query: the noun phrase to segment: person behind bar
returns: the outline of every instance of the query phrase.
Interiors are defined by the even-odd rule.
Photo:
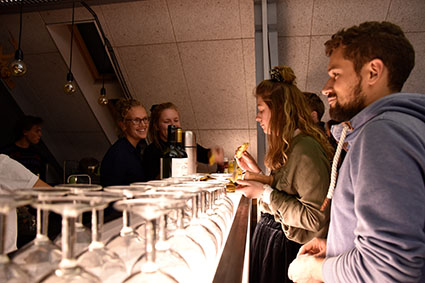
[[[17,122],[14,129],[15,133],[15,142],[12,144],[0,149],[0,152],[8,155],[22,164],[29,170],[43,179],[46,179],[46,160],[35,146],[40,142],[42,134],[42,128],[43,120],[39,117],[28,115],[23,115]]]
[[[339,171],[335,191],[331,188],[328,196],[333,198],[331,209],[331,222],[327,240],[317,238],[303,246],[289,269],[289,277],[298,283],[313,280],[329,282],[425,282],[425,94],[399,93],[414,67],[415,56],[414,49],[399,26],[388,22],[365,22],[359,25],[340,30],[325,43],[326,53],[329,58],[328,73],[330,77],[321,92],[328,97],[331,118],[344,123],[332,128],[333,135],[339,140],[339,144],[348,143],[348,152]]]
[[[139,149],[140,145],[145,143],[145,139],[147,134],[149,121],[147,113],[144,107],[139,101],[132,99],[119,99],[115,105],[116,113],[116,119],[120,130],[119,139],[109,148],[102,161],[100,169],[100,181],[102,186],[123,185],[128,185],[134,182],[141,182],[146,181],[146,173],[143,167],[142,155]]]
[[[160,171],[160,158],[167,145],[168,129],[168,125],[173,125],[177,127],[181,127],[179,110],[173,103],[168,102],[155,105],[152,106],[151,111],[151,118],[148,133],[148,139],[150,143],[145,151],[145,166],[149,180],[159,179]],[[213,163],[222,164],[224,157],[224,150],[220,147],[214,147],[210,149],[205,148],[197,144],[197,161],[201,163],[213,165]]]
[[[0,194],[13,194],[13,190],[17,188],[50,187],[36,175],[17,161],[4,154],[0,154]],[[4,242],[4,254],[9,253],[17,249],[17,238],[18,234],[17,223],[17,213],[16,210],[9,212],[7,220],[7,225]]]
[[[309,92],[303,92],[304,96],[305,95],[308,106],[310,107],[311,115],[315,124],[318,126],[325,132],[325,123],[321,121],[322,118],[324,114],[325,108],[323,101],[320,98],[317,94]]]
[[[329,185],[330,167],[330,159],[333,154],[333,150],[326,136],[315,124],[303,93],[298,89],[295,83],[295,75],[291,68],[286,66],[279,66],[272,68],[270,80],[265,80],[258,85],[255,90],[258,110],[256,120],[261,126],[267,136],[268,146],[265,162],[266,167],[271,170],[270,180],[267,185],[253,180],[255,175],[262,172],[249,153],[245,152],[237,160],[241,168],[249,172],[245,174],[244,180],[238,180],[237,191],[242,192],[247,198],[258,198],[261,211],[261,218],[255,229],[252,239],[250,254],[249,282],[291,282],[287,277],[287,270],[291,261],[295,258],[300,246],[316,236],[325,237],[328,231],[329,217],[329,209],[325,211],[320,211],[320,207],[326,196],[327,189]]]

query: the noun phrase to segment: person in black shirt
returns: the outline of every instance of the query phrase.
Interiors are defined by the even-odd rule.
[[[166,147],[168,132],[168,125],[174,125],[177,127],[181,127],[180,120],[180,116],[177,107],[171,102],[151,106],[151,116],[148,133],[148,139],[150,143],[146,149],[144,155],[144,164],[148,179],[149,180],[159,179],[160,171],[160,159]],[[220,147],[214,147],[210,149],[205,148],[197,144],[197,161],[208,165],[212,159],[218,164],[222,164],[224,157],[224,150]]]
[[[100,169],[100,181],[102,186],[123,185],[128,185],[134,182],[142,182],[147,180],[145,170],[143,169],[141,148],[144,146],[147,133],[149,120],[145,109],[139,101],[132,99],[120,99],[116,104],[117,121],[120,132],[120,138],[109,148],[102,161]]]
[[[17,161],[23,165],[33,173],[43,179],[46,179],[45,172],[46,174],[46,159],[43,157],[35,146],[40,142],[42,134],[42,126],[43,120],[39,117],[26,115],[19,119],[15,127],[15,142],[1,149],[0,152],[7,155],[11,158]]]

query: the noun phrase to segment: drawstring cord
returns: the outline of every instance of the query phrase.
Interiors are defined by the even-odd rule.
[[[331,180],[328,191],[327,196],[324,201],[320,209],[322,211],[324,211],[328,205],[333,196],[336,184],[337,174],[337,168],[339,160],[348,129],[350,128],[349,124],[345,123],[344,122],[343,127],[343,128],[338,144],[333,160],[331,172]]]

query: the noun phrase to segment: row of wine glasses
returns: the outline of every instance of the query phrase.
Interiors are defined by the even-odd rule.
[[[217,253],[223,245],[225,233],[229,227],[233,212],[233,202],[226,197],[225,185],[226,181],[202,182],[193,178],[184,177],[143,183],[136,183],[129,186],[117,186],[101,188],[97,185],[71,184],[37,190],[16,190],[18,196],[33,196],[28,200],[37,211],[37,236],[34,241],[15,253],[13,261],[19,264],[30,282],[138,282],[158,280],[162,282],[194,282],[208,274],[208,266],[216,260]],[[119,233],[110,239],[102,238],[103,222],[103,211],[110,203],[114,203],[114,208],[122,212],[122,227]],[[50,210],[62,216],[62,233],[54,243],[47,237],[47,217]],[[81,217],[84,212],[91,212],[91,230],[82,224]],[[142,225],[136,226],[130,222],[134,214],[143,219]],[[8,210],[15,209],[10,204]],[[16,202],[15,206],[24,204]]]

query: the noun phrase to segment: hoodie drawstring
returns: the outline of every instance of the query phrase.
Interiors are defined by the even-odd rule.
[[[336,184],[337,174],[337,168],[339,160],[342,150],[344,142],[347,132],[350,127],[347,123],[343,123],[343,128],[338,144],[333,160],[331,172],[331,180],[328,191],[327,196],[324,201],[320,209],[322,211],[324,211],[328,205],[333,196]]]

